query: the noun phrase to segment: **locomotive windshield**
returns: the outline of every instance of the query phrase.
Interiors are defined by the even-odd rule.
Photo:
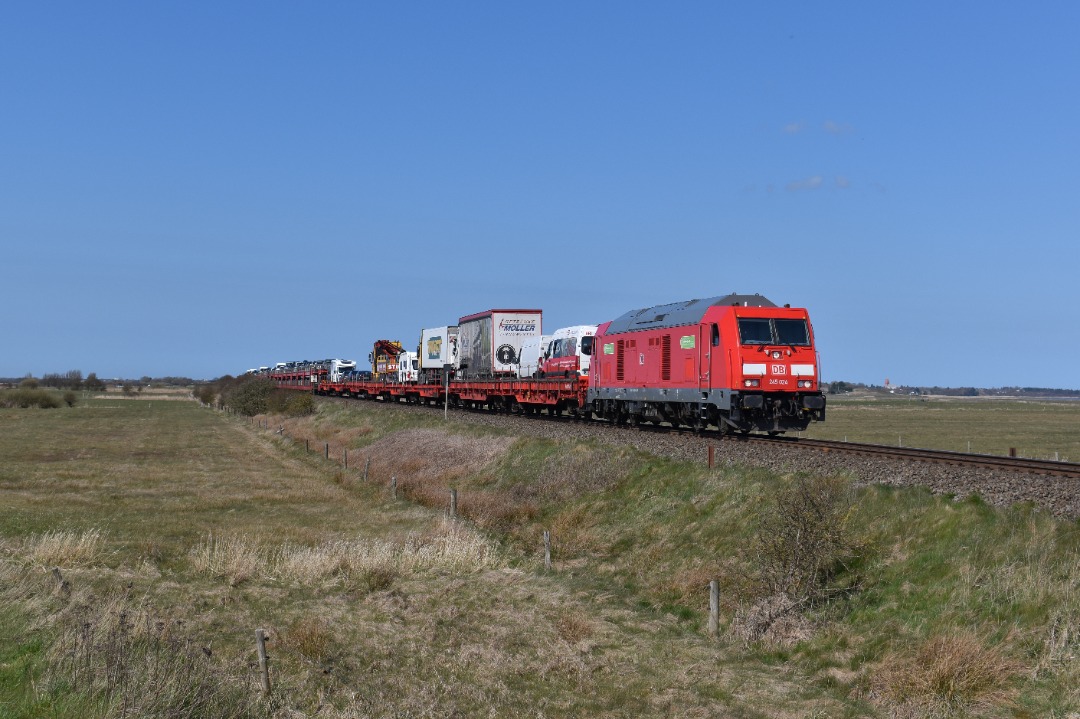
[[[807,346],[810,344],[807,324],[805,320],[785,319],[773,319],[777,339],[779,344],[801,346]]]
[[[742,345],[762,344],[775,345],[810,346],[808,326],[806,320],[800,319],[739,318],[738,323]]]

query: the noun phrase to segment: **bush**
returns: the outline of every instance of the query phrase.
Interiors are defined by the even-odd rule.
[[[217,393],[213,385],[209,384],[201,384],[194,389],[193,394],[197,400],[207,405],[213,405],[217,397]]]
[[[315,413],[316,407],[314,396],[309,393],[294,393],[287,403],[284,413],[291,417],[297,417],[310,415]]]
[[[69,407],[73,407],[78,402],[78,398],[75,392],[71,390],[66,390],[63,395],[63,400],[65,404]]]
[[[267,393],[264,408],[259,411],[276,414],[283,414],[290,417],[297,417],[310,415],[315,412],[315,403],[314,398],[310,392],[301,392],[296,390],[278,389],[273,388],[272,380],[255,380],[259,382],[269,382],[272,389]]]
[[[239,384],[229,388],[222,393],[222,404],[236,412],[248,416],[266,413],[269,409],[269,401],[274,389],[274,382],[267,378],[257,378],[243,381]]]
[[[61,404],[61,400],[55,394],[45,390],[34,388],[27,388],[20,386],[20,389],[0,391],[0,407],[11,408],[27,408],[36,407],[44,409],[59,408]]]
[[[858,587],[859,576],[851,570],[864,556],[868,544],[852,536],[851,523],[855,508],[849,482],[837,477],[797,477],[760,511],[752,561],[758,567],[751,593],[753,604],[741,612],[734,630],[749,642],[764,638],[780,619],[795,615],[802,609],[814,606],[835,595],[851,591]]]

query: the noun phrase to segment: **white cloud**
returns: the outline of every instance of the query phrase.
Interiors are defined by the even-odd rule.
[[[850,124],[844,123],[838,123],[828,119],[823,125],[824,131],[830,134],[837,135],[846,135],[854,132],[854,128]]]
[[[835,180],[835,184],[837,188],[842,189],[846,189],[850,188],[851,184],[850,180],[844,176],[836,176]]]
[[[823,183],[823,178],[819,175],[813,176],[791,182],[786,185],[785,189],[790,192],[809,191],[819,189]]]

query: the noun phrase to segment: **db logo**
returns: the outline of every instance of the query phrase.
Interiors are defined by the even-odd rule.
[[[780,364],[774,364],[771,366],[772,374],[777,375],[786,375],[786,365]]]

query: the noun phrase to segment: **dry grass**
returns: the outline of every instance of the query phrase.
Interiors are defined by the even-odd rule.
[[[353,583],[358,580],[374,588],[382,588],[396,575],[437,569],[459,572],[475,571],[498,566],[502,562],[493,543],[465,525],[447,520],[436,529],[426,533],[414,533],[399,541],[357,539],[328,541],[314,546],[305,546],[289,543],[272,546],[250,537],[215,537],[211,535],[190,550],[188,557],[194,571],[228,581],[233,587],[253,577],[307,584],[324,581]]]
[[[194,570],[199,573],[227,579],[230,585],[235,586],[264,571],[266,563],[265,552],[256,542],[237,536],[216,537],[211,534],[203,541],[189,552],[189,559]]]
[[[996,707],[1010,706],[1016,694],[1015,683],[1024,669],[1022,664],[1006,655],[997,647],[989,646],[977,637],[966,632],[933,637],[912,653],[886,657],[870,681],[870,695],[875,702],[889,710],[894,717],[950,717],[973,711],[986,711]]]
[[[159,616],[147,605],[124,594],[99,597],[84,591],[50,620],[57,637],[48,649],[49,667],[42,690],[84,696],[92,703],[108,707],[107,716],[188,718],[257,716],[256,704],[242,677],[212,660],[213,651],[185,635],[182,622]]]
[[[27,561],[35,566],[69,568],[88,566],[98,561],[103,550],[104,537],[101,531],[96,528],[79,532],[64,530],[51,531],[40,534],[31,535],[23,540],[19,553]]]
[[[437,429],[408,429],[383,438],[357,452],[372,461],[372,478],[384,481],[396,475],[401,483],[407,483],[415,487],[435,486],[447,489],[451,482],[476,474],[496,461],[508,451],[515,441],[509,437],[474,437],[456,434]]]
[[[290,625],[283,633],[281,638],[284,645],[310,661],[317,662],[325,661],[329,656],[333,638],[333,632],[325,619],[317,617],[303,617]]]
[[[568,612],[562,612],[554,620],[555,629],[561,639],[570,644],[578,644],[593,637],[595,631],[591,622],[579,614]]]

